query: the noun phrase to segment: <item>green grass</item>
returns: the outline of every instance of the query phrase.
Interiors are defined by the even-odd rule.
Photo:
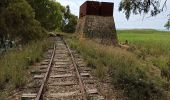
[[[118,33],[118,37],[120,42],[125,42],[123,41],[127,40],[131,43],[129,44],[133,44],[139,48],[144,48],[149,49],[150,53],[154,55],[156,55],[163,54],[168,55],[166,54],[170,52],[170,32],[165,32],[153,30],[119,30]],[[154,49],[156,50],[153,50]]]
[[[121,42],[128,40],[130,43],[130,48],[127,50],[122,49],[117,47],[109,46],[105,46],[101,44],[99,44],[91,40],[86,39],[84,40],[79,40],[77,39],[73,36],[69,36],[68,35],[67,40],[70,46],[75,49],[84,56],[84,57],[88,63],[88,66],[94,68],[94,72],[96,76],[98,76],[101,80],[105,78],[106,74],[110,74],[112,77],[112,84],[124,90],[125,94],[131,99],[129,100],[166,100],[166,95],[165,91],[169,91],[170,84],[169,80],[170,76],[170,48],[169,44],[170,40],[170,33],[166,32],[161,32],[153,30],[125,30],[123,31],[118,31],[118,36]]]
[[[43,39],[45,40],[41,40],[33,41],[30,43],[24,46],[22,50],[16,50],[10,51],[0,57],[0,97],[2,97],[4,93],[1,93],[5,91],[3,90],[6,89],[11,90],[15,88],[19,88],[23,86],[27,83],[28,75],[29,74],[28,72],[29,66],[33,64],[34,62],[38,62],[41,58],[43,53],[53,42],[48,39]]]
[[[124,30],[122,31],[118,31],[119,40],[122,42],[126,40],[128,40],[133,48],[133,50],[131,52],[135,53],[138,57],[148,62],[149,62],[155,66],[157,66],[160,70],[161,68],[161,75],[168,80],[170,80],[170,45],[170,32],[164,32],[153,30]]]

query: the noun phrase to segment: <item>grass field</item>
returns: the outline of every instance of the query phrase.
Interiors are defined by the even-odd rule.
[[[170,32],[164,32],[153,30],[125,30],[123,31],[118,31],[118,34],[120,42],[127,40],[129,41],[131,46],[133,47],[134,45],[134,49],[130,51],[134,53],[138,56],[139,59],[143,59],[146,62],[148,62],[153,65],[161,69],[161,73],[162,77],[168,79],[166,80],[170,80]]]
[[[119,30],[118,33],[119,41],[121,42],[125,42],[123,41],[127,40],[131,43],[129,44],[133,44],[140,48],[144,47],[145,48],[153,49],[157,49],[158,53],[161,53],[159,52],[160,50],[162,54],[166,54],[166,56],[169,51],[170,53],[170,32],[165,32],[153,30]]]
[[[118,31],[118,33],[119,41],[123,43],[126,39],[127,41],[128,39],[130,48],[126,50],[118,47],[108,46],[103,45],[87,39],[81,40],[76,39],[75,36],[70,36],[67,41],[68,41],[71,47],[75,49],[84,56],[84,57],[88,63],[88,67],[89,66],[95,69],[94,70],[95,75],[102,79],[105,78],[106,74],[111,74],[112,78],[112,84],[119,87],[124,90],[125,94],[131,99],[129,100],[166,100],[167,95],[167,91],[169,91],[170,89],[170,36],[170,32],[163,32],[152,30],[120,30],[122,31]]]

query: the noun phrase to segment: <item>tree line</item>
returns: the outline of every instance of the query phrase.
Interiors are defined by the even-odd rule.
[[[32,40],[38,39],[42,38],[46,36],[47,31],[52,31],[56,30],[58,31],[69,32],[71,33],[75,31],[75,27],[77,22],[77,16],[71,14],[69,6],[65,7],[63,6],[59,3],[53,0],[0,0],[0,43],[5,42],[3,41],[7,39],[17,41],[22,43],[26,43]]]

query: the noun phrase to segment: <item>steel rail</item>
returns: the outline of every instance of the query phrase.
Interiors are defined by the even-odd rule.
[[[43,83],[42,83],[38,93],[35,99],[36,100],[41,100],[41,97],[46,83],[49,76],[50,71],[52,66],[55,54],[56,46],[56,44],[54,44],[53,52],[51,57],[50,62],[48,65],[47,71],[44,78],[43,79]]]
[[[66,47],[68,50],[71,57],[72,62],[74,67],[75,67],[76,72],[79,82],[80,88],[83,98],[83,100],[87,100],[87,95],[85,90],[84,85],[82,81],[81,76],[78,70],[78,66],[75,62],[74,56],[73,55],[69,47],[66,42],[63,38],[64,37],[61,37],[63,41],[66,46]]]

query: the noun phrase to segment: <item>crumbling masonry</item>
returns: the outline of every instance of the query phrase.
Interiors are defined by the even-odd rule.
[[[76,30],[76,33],[78,33],[78,36],[81,37],[92,38],[96,38],[100,39],[102,43],[116,44],[117,42],[117,37],[115,25],[113,14],[113,8],[114,4],[112,3],[104,2],[90,1],[86,1],[85,3],[80,6],[80,12],[79,19]]]

